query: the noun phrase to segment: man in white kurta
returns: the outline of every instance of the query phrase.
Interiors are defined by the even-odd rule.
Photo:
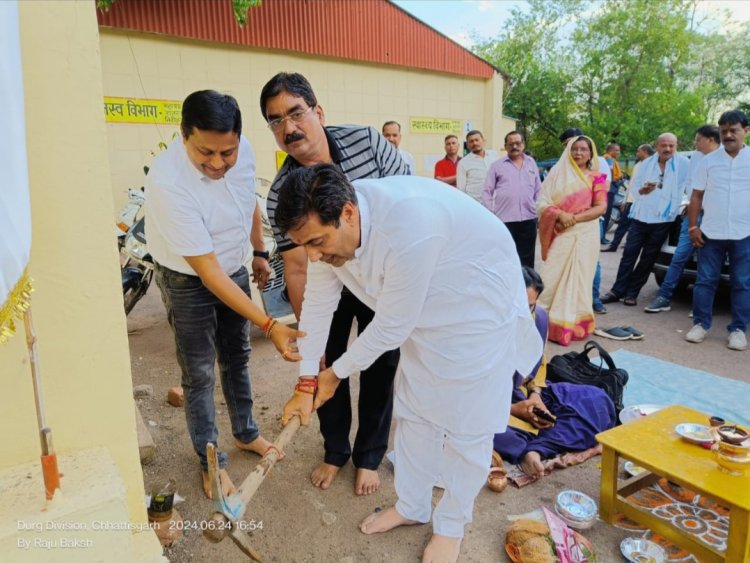
[[[513,372],[529,373],[542,353],[542,343],[529,312],[520,263],[512,238],[503,224],[482,205],[437,180],[407,176],[355,181],[352,186],[335,167],[321,165],[293,172],[280,192],[276,223],[298,244],[306,248],[310,262],[300,327],[308,335],[299,341],[302,379],[318,375],[318,360],[324,351],[328,330],[343,285],[376,312],[373,320],[342,357],[318,376],[315,407],[326,401],[340,380],[364,370],[384,351],[401,347],[401,359],[396,378],[394,402],[397,504],[392,508],[367,518],[360,528],[366,533],[382,532],[403,524],[429,521],[433,486],[440,475],[446,490],[433,515],[434,536],[424,553],[457,553],[465,526],[471,519],[474,499],[484,483],[491,460],[493,434],[505,428],[509,416]],[[299,413],[305,422],[312,408],[312,396],[298,391],[285,407],[284,420]]]

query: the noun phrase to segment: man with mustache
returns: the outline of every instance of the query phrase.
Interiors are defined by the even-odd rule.
[[[676,136],[671,133],[663,133],[658,138],[656,144],[656,154],[644,160],[631,180],[634,198],[631,214],[632,220],[614,284],[609,292],[601,298],[602,304],[614,303],[620,300],[627,306],[636,306],[638,294],[647,281],[660,249],[680,209],[689,163],[687,158],[676,153],[678,144]]]
[[[502,221],[510,232],[516,246],[522,265],[534,269],[535,247],[537,235],[536,202],[541,186],[539,171],[534,159],[524,153],[525,142],[521,132],[513,131],[505,135],[505,148],[507,155],[491,165],[486,178],[482,195],[482,203]]]
[[[482,193],[488,170],[491,165],[500,158],[498,153],[490,149],[485,149],[485,140],[480,130],[472,130],[466,134],[466,145],[470,152],[462,158],[457,167],[456,187],[478,201],[482,203]]]
[[[407,164],[409,168],[409,173],[413,175],[416,174],[416,167],[414,158],[412,154],[404,149],[400,148],[402,138],[401,131],[401,126],[398,122],[390,120],[384,123],[382,127],[382,135],[397,148],[400,155]]]
[[[291,304],[299,320],[302,308],[303,294],[307,277],[307,257],[305,251],[277,229],[275,213],[281,187],[289,173],[296,169],[323,163],[335,164],[350,180],[408,174],[408,167],[392,144],[370,126],[325,126],[325,114],[306,78],[299,73],[279,73],[269,80],[261,92],[260,109],[279,147],[288,154],[270,189],[267,206],[269,218],[284,262],[284,271]],[[342,466],[351,458],[356,468],[355,492],[358,496],[374,493],[380,485],[377,469],[387,449],[393,403],[392,398],[393,379],[398,361],[398,350],[393,350],[382,355],[361,374],[358,405],[359,427],[352,450],[349,439],[352,416],[348,381],[339,386],[334,397],[318,412],[325,453],[323,462],[312,471],[311,481],[317,488],[328,489]],[[332,322],[324,357],[325,363],[328,367],[346,351],[353,321],[357,320],[358,332],[363,332],[375,313],[345,289]],[[317,377],[317,371],[308,375]]]
[[[692,179],[693,189],[688,211],[689,224],[688,232],[694,247],[699,248],[697,279],[693,293],[693,328],[684,336],[688,342],[701,343],[712,325],[712,306],[722,267],[728,254],[730,260],[731,300],[731,322],[728,326],[728,348],[739,351],[747,349],[746,331],[750,316],[750,151],[743,141],[750,131],[747,117],[741,110],[730,110],[721,115],[718,122],[722,146],[704,157]],[[699,216],[703,209],[703,219],[699,225]]]

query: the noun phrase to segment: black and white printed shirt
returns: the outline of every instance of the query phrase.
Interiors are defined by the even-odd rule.
[[[351,181],[366,178],[380,178],[388,176],[406,175],[410,172],[408,166],[401,157],[397,149],[372,127],[362,126],[330,126],[324,128],[332,160],[347,177]],[[276,226],[275,213],[278,202],[278,192],[288,174],[302,165],[289,155],[277,174],[269,191],[267,202],[267,212],[280,253],[287,251],[297,246],[286,235],[282,235]]]

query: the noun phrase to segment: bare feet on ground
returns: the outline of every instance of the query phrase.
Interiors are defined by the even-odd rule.
[[[456,563],[458,560],[462,538],[458,538],[450,537],[434,534],[425,548],[422,558],[422,563]]]
[[[377,470],[371,470],[362,468],[358,468],[356,472],[355,487],[355,494],[359,496],[364,496],[369,495],[377,491],[380,486],[380,479]]]
[[[538,479],[544,476],[544,467],[541,461],[541,457],[539,453],[534,451],[529,451],[523,458],[520,464],[521,470],[532,478]]]
[[[366,534],[371,534],[387,532],[397,527],[404,525],[414,525],[420,523],[406,518],[397,512],[395,505],[385,510],[374,513],[365,518],[360,525],[360,530]]]
[[[251,442],[245,443],[235,438],[234,443],[239,449],[252,452],[262,456],[267,452],[272,443],[261,436],[259,436]],[[285,457],[282,451],[280,453],[279,461]]]
[[[310,476],[310,480],[314,486],[324,490],[329,488],[341,468],[324,462],[317,466],[312,472]]]
[[[236,491],[236,487],[234,485],[225,469],[221,469],[219,472],[219,477],[223,493],[226,496]],[[211,487],[211,483],[209,479],[209,475],[207,471],[202,472],[203,489],[208,499],[213,499]]]

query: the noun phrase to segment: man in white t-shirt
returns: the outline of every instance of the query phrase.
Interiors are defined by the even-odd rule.
[[[236,447],[263,455],[271,444],[262,437],[252,415],[252,396],[248,363],[250,352],[250,321],[264,330],[287,361],[300,359],[290,347],[290,340],[298,335],[297,331],[276,323],[251,302],[248,272],[244,265],[251,240],[253,248],[253,279],[262,287],[270,274],[255,193],[255,161],[250,143],[241,134],[241,114],[235,98],[209,90],[191,93],[182,104],[182,138],[175,141],[155,159],[146,180],[146,232],[149,250],[154,259],[156,279],[175,338],[177,359],[182,372],[187,428],[202,467],[204,492],[211,499],[211,485],[208,479],[206,449],[207,443],[217,444],[214,401],[215,363],[217,359]],[[220,482],[225,495],[235,488],[226,470],[227,454],[219,451]]]
[[[741,110],[730,110],[721,115],[718,122],[722,146],[703,158],[692,180],[692,192],[688,212],[689,223],[688,232],[693,245],[699,249],[697,281],[693,292],[693,328],[684,336],[688,342],[702,343],[712,323],[712,306],[725,258],[728,254],[731,285],[731,321],[727,328],[729,333],[728,348],[739,351],[747,349],[746,331],[750,316],[750,151],[743,141],[750,131],[747,117]],[[702,223],[698,221],[702,208],[703,212]]]
[[[473,130],[466,135],[466,143],[470,153],[463,157],[458,164],[456,181],[458,189],[464,192],[482,204],[482,195],[486,178],[490,167],[499,157],[498,153],[490,149],[485,149],[485,140],[481,131]]]

